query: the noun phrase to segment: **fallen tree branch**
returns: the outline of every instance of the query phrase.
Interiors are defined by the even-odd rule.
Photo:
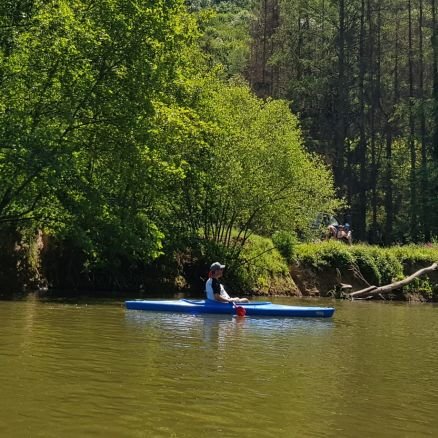
[[[371,295],[382,294],[390,292],[393,290],[398,289],[412,282],[416,278],[427,273],[438,269],[437,263],[433,263],[431,266],[421,269],[404,279],[403,280],[379,287],[373,286],[368,287],[364,289],[350,293],[348,297],[352,299],[366,297]]]

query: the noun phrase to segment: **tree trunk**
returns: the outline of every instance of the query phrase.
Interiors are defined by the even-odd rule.
[[[414,241],[417,240],[417,232],[418,228],[417,223],[417,192],[416,188],[417,184],[416,177],[416,157],[415,134],[415,124],[413,104],[414,96],[413,53],[413,43],[412,20],[412,2],[409,0],[408,3],[408,59],[409,81],[409,139],[410,161],[410,233],[411,237]]]
[[[385,224],[385,244],[390,245],[393,241],[393,231],[394,213],[393,194],[394,190],[393,179],[392,146],[395,127],[394,121],[391,121],[391,110],[386,122],[386,152],[385,157],[386,161],[385,184],[385,211],[386,215]],[[399,33],[400,29],[399,10],[397,6],[394,11],[395,30],[394,45],[394,62],[393,85],[393,90],[392,107],[395,108],[399,101],[400,97],[399,64]]]
[[[370,186],[371,190],[371,210],[372,214],[371,223],[371,243],[380,243],[380,234],[378,230],[377,213],[377,182],[378,176],[376,147],[376,116],[379,106],[379,75],[378,70],[379,44],[380,38],[379,19],[377,19],[377,26],[374,27],[372,11],[372,1],[368,0],[367,5],[368,39],[368,49],[369,57],[368,64],[370,67],[370,82],[371,88],[370,105],[371,111],[369,111],[370,142],[371,164]],[[376,54],[374,49],[375,39],[377,41]],[[380,11],[380,5],[377,10]]]
[[[278,0],[273,0],[271,4],[271,24],[272,28],[271,33],[271,37],[270,56],[274,53],[276,49],[275,44],[275,38],[273,37],[275,32],[278,28],[280,24],[279,7]],[[279,67],[276,63],[272,63],[270,71],[271,79],[271,96],[275,98],[279,98],[280,94],[279,89]]]
[[[438,160],[438,28],[437,17],[436,0],[431,0],[432,6],[432,54],[433,52],[432,61],[433,87],[432,95],[433,101],[433,153],[435,160]]]
[[[342,187],[345,182],[344,168],[345,150],[345,124],[346,91],[345,80],[345,22],[345,0],[340,0],[338,12],[339,28],[337,43],[338,47],[338,55],[337,64],[338,68],[337,91],[337,97],[335,110],[336,112],[336,125],[334,137],[335,148],[334,170],[335,178],[335,182],[338,187]],[[347,192],[351,189],[347,188]]]
[[[392,165],[392,128],[389,121],[387,123],[386,146],[386,161],[385,184],[384,182],[385,190],[385,210],[386,214],[385,223],[385,228],[384,243],[388,245],[392,243],[393,237],[393,220],[394,216],[393,205],[393,191],[392,172],[393,174]]]
[[[437,263],[434,263],[430,266],[422,269],[416,272],[403,280],[386,285],[381,287],[371,286],[361,290],[350,293],[349,297],[353,299],[356,298],[361,298],[390,292],[394,290],[399,289],[406,285],[410,283],[416,278],[420,276],[436,270],[438,266]]]
[[[424,108],[424,62],[423,39],[423,0],[419,0],[419,80],[420,117],[421,158],[421,205],[422,227],[423,234],[425,241],[430,241],[430,230],[428,210],[428,186],[429,188],[428,179],[427,150],[426,133],[426,120]]]
[[[359,47],[359,128],[359,144],[358,148],[359,174],[359,185],[358,183],[359,197],[358,214],[356,227],[359,239],[366,240],[366,224],[367,202],[367,170],[366,155],[367,143],[365,127],[365,78],[366,70],[365,47],[365,0],[361,0],[360,24]]]

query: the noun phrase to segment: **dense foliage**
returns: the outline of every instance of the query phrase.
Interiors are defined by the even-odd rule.
[[[43,230],[45,249],[52,252],[51,263],[66,269],[57,281],[60,286],[72,272],[87,277],[92,285],[98,272],[107,287],[118,283],[127,272],[140,269],[161,255],[171,259],[173,252],[212,245],[223,249],[229,260],[239,261],[250,236],[255,233],[268,236],[280,230],[305,236],[318,210],[331,211],[339,204],[335,199],[332,176],[319,159],[303,150],[298,122],[284,101],[257,99],[243,80],[228,78],[235,72],[220,66],[220,59],[206,53],[208,19],[195,4],[189,10],[183,0],[104,0],[97,2],[89,0],[16,1],[10,0],[0,5],[0,231],[5,233]]]
[[[329,2],[317,0],[258,0],[257,5],[257,20],[251,29],[253,37],[252,57],[248,76],[250,82],[259,95],[286,98],[300,118],[307,147],[323,155],[334,171],[336,185],[351,207],[351,214],[356,239],[382,244],[429,241],[438,234],[438,110],[438,39],[437,4],[435,0],[402,1],[398,0],[338,0]]]

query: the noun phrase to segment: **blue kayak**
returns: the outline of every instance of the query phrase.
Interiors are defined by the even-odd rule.
[[[125,302],[126,308],[135,310],[197,314],[228,314],[235,315],[237,310],[232,303],[223,303],[206,300],[195,300],[181,299],[179,300],[133,300]],[[247,316],[268,316],[291,317],[310,317],[327,318],[332,316],[335,310],[331,307],[293,306],[273,304],[270,302],[253,302],[251,303],[238,303],[236,305],[245,309]]]

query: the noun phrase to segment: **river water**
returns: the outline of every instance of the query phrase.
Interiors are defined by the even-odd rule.
[[[368,302],[301,301],[283,298],[271,300],[282,304],[335,305],[336,311],[333,319],[285,319],[224,316],[198,316],[127,311],[121,301],[83,302],[42,301],[32,296],[22,301],[0,301],[0,437],[7,437],[228,437],[409,437],[438,436],[438,307],[428,304],[403,304]]]

